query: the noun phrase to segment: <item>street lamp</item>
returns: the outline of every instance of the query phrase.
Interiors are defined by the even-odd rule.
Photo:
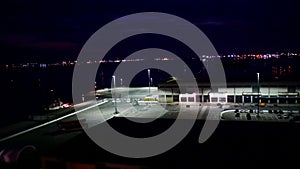
[[[148,73],[149,85],[149,96],[150,94],[150,84],[151,80],[150,75],[150,69],[148,69]]]
[[[116,85],[115,76],[112,76],[113,80],[114,88],[113,96],[114,94],[114,102],[115,110],[115,114],[118,114],[117,108],[116,95]]]
[[[258,100],[258,105],[257,109],[258,109],[257,113],[257,117],[260,117],[259,114],[260,109],[259,111],[260,107],[260,100],[259,95],[260,91],[259,82],[259,73],[257,73],[257,84],[258,92],[257,96]]]

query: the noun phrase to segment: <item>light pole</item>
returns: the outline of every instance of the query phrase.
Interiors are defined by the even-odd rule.
[[[151,80],[150,75],[150,69],[148,69],[148,73],[149,85],[149,96],[150,94],[150,84]]]
[[[116,85],[115,76],[111,76],[113,77],[114,91],[113,93],[114,97],[114,102],[115,110],[115,114],[118,114],[117,108],[116,95]]]
[[[259,113],[260,109],[259,111],[260,107],[260,100],[259,95],[260,91],[259,80],[259,73],[257,73],[257,82],[258,94],[257,92],[258,105],[257,109],[258,109],[257,113],[257,117],[260,117]]]
[[[150,78],[151,84],[150,82],[150,86],[153,86],[153,80],[154,79]]]

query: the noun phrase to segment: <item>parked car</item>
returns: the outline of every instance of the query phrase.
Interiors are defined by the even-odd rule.
[[[289,119],[289,114],[283,114],[283,118],[285,119]]]
[[[65,103],[62,105],[64,109],[65,108],[73,107],[73,104],[71,103]]]
[[[260,107],[265,107],[266,105],[266,103],[262,102],[261,104],[260,102]]]

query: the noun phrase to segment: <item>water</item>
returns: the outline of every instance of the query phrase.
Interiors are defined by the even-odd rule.
[[[47,105],[55,98],[59,98],[64,102],[72,102],[72,80],[73,66],[67,66],[63,67],[55,66],[57,67],[38,68],[0,69],[1,83],[0,87],[1,97],[1,108],[0,113],[2,118],[0,120],[0,126],[2,126],[26,119],[29,114],[37,114],[43,113],[43,106]],[[256,73],[260,72],[260,77],[261,81],[299,81],[300,79],[299,58],[295,58],[293,59],[259,60],[249,60],[235,61],[223,59],[226,76],[228,82],[247,81],[251,81],[256,82],[257,78]],[[107,63],[100,66],[96,79],[97,88],[109,87],[111,83],[113,71],[119,65],[116,63]],[[200,79],[200,81],[207,82],[209,81],[207,74],[202,63],[195,60],[190,60],[186,62],[192,70],[196,78]],[[131,83],[131,86],[148,86],[148,77],[147,70],[138,73]],[[169,77],[170,75],[160,70],[151,70],[151,76],[153,79],[153,85],[155,86]],[[117,77],[116,82],[117,86],[121,86],[120,77]],[[182,78],[184,78],[184,68],[177,68],[182,70]],[[128,64],[139,64],[139,62],[133,63],[125,63]],[[126,77],[122,77],[123,81],[127,80]],[[171,63],[173,61],[166,61]]]

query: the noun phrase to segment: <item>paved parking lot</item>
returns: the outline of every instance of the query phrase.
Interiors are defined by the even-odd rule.
[[[292,117],[290,117],[286,119],[282,118],[278,118],[278,115],[273,113],[260,113],[260,118],[259,116],[258,118],[256,113],[250,113],[251,119],[253,121],[290,121],[288,120]],[[247,113],[240,113],[240,117],[234,117],[235,120],[246,120],[248,121],[247,117]]]
[[[259,117],[257,117],[257,107],[251,106],[237,106],[235,107],[230,107],[231,110],[226,112],[227,113],[222,113],[222,119],[225,120],[230,120],[251,121],[272,121],[287,122],[291,120],[295,115],[300,115],[299,112],[299,108],[297,107],[287,107],[289,106],[283,107],[261,107],[260,110]],[[238,114],[237,112],[238,109]]]

